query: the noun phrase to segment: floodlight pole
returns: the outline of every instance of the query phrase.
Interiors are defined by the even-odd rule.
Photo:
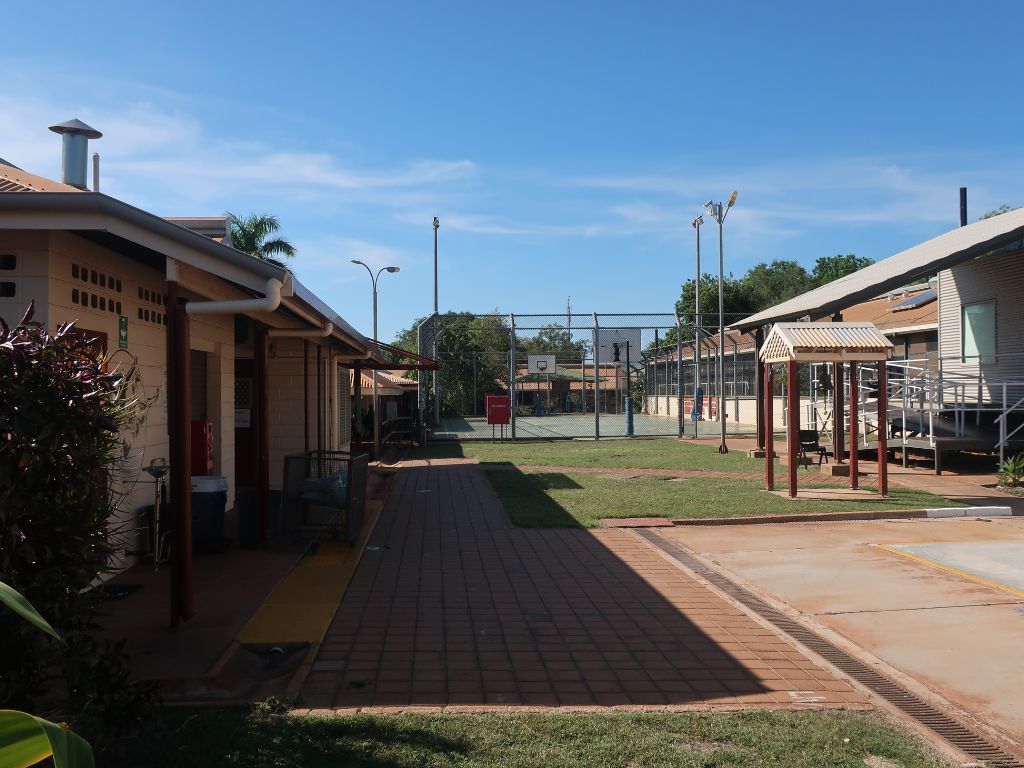
[[[735,203],[737,196],[737,192],[733,191],[726,205],[721,202],[715,203],[708,201],[705,205],[705,210],[718,222],[719,230],[719,278],[718,282],[719,300],[719,336],[718,363],[718,413],[721,431],[721,442],[718,451],[723,454],[728,453],[728,447],[726,441],[726,412],[723,406],[725,389],[724,378],[724,356],[725,352],[724,321],[724,256],[723,227],[726,216]]]
[[[433,337],[433,346],[432,353],[436,362],[437,356],[437,347],[436,340],[439,323],[438,304],[438,231],[440,224],[439,218],[435,216],[432,221],[434,237],[434,294],[433,311],[435,319],[435,325]],[[436,366],[432,374],[434,406],[434,424],[439,425],[439,372]]]
[[[380,276],[383,272],[396,273],[400,271],[400,267],[392,266],[382,267],[374,274],[373,270],[361,260],[352,259],[352,263],[365,266],[371,278],[372,294],[373,341],[378,342],[378,315],[377,311],[378,297],[377,284]],[[381,457],[380,428],[379,400],[378,395],[378,377],[376,369],[371,369],[373,380],[372,396],[374,423],[373,427],[374,449],[374,458],[379,461]]]

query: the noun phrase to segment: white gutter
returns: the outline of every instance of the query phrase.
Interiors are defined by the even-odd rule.
[[[331,336],[334,331],[334,324],[331,322],[326,322],[322,328],[298,329],[292,329],[272,328],[268,330],[268,335],[272,337],[292,337],[325,338]]]
[[[274,312],[280,305],[283,285],[281,281],[275,278],[269,278],[264,291],[264,298],[254,299],[215,301],[207,301],[203,302],[189,301],[185,307],[187,314],[192,315],[236,314],[255,312]]]

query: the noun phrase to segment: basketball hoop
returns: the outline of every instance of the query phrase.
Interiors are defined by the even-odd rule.
[[[538,360],[536,364],[538,371],[543,372],[547,371],[548,366],[548,362],[545,360]]]

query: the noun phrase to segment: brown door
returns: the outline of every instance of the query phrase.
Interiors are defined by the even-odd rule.
[[[236,488],[256,488],[258,481],[258,446],[256,425],[258,417],[256,390],[255,361],[251,359],[235,359],[235,480]]]

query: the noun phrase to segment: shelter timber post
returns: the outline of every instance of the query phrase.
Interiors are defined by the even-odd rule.
[[[886,360],[878,363],[878,392],[877,403],[878,413],[877,418],[878,460],[878,492],[883,497],[888,495],[887,460],[888,402],[887,371]]]
[[[856,362],[850,362],[850,487],[855,490],[859,488],[858,466],[859,454],[859,421],[858,407],[859,403],[858,390],[858,367]]]
[[[886,458],[887,402],[885,364],[894,345],[871,323],[833,322],[829,323],[780,323],[775,325],[765,341],[759,356],[765,367],[766,390],[764,402],[765,414],[766,448],[771,442],[769,429],[771,422],[770,380],[772,363],[785,362],[787,366],[788,432],[789,471],[788,496],[797,497],[797,470],[800,458],[799,364],[812,362],[833,363],[835,372],[843,362],[850,362],[850,487],[858,490],[857,464],[859,443],[858,426],[858,362],[870,361],[879,363],[878,425],[879,455],[879,493],[884,496],[888,491]],[[771,467],[772,451],[766,449],[766,485],[771,489],[773,479]],[[836,397],[838,411],[834,418],[842,422],[841,398]],[[838,371],[836,389],[841,389],[841,371]],[[839,441],[838,451],[843,450]]]
[[[167,285],[168,322],[167,345],[168,413],[167,425],[170,462],[169,487],[173,512],[171,528],[173,532],[171,555],[170,624],[173,628],[193,617],[191,501],[191,448],[188,428],[191,419],[189,389],[190,335],[190,319],[179,299],[179,283],[175,280],[168,280]]]
[[[763,372],[762,403],[763,423],[763,433],[766,437],[764,441],[765,459],[765,474],[766,490],[775,491],[774,470],[774,445],[773,441],[774,425],[774,402],[772,372],[772,363],[766,362],[763,365]]]

